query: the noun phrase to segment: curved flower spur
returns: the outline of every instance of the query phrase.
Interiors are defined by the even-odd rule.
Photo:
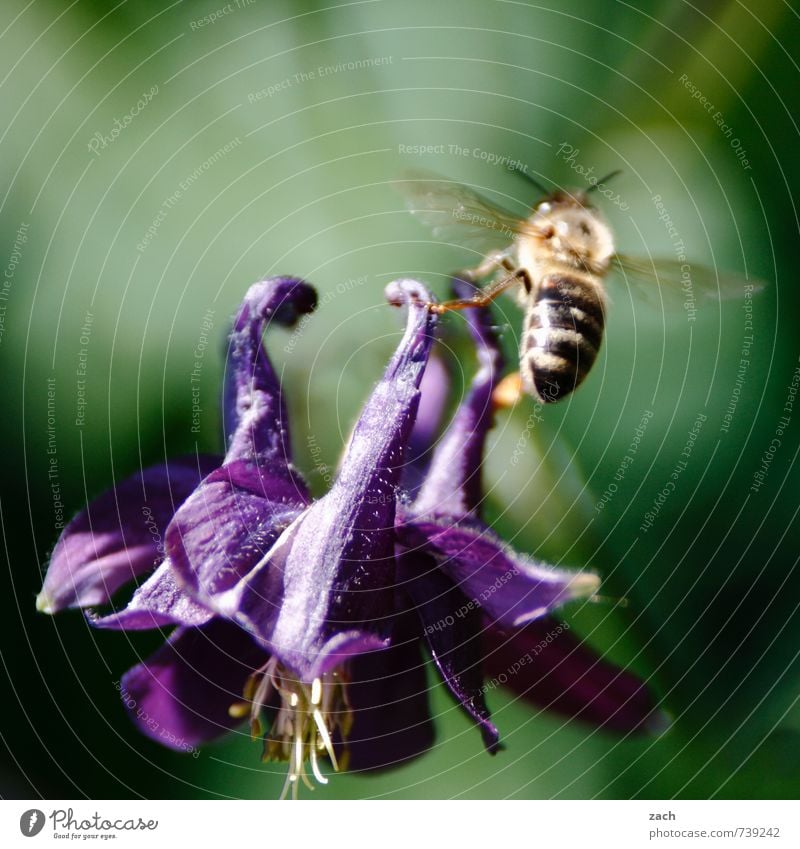
[[[415,420],[436,318],[426,306],[431,297],[419,283],[401,280],[386,289],[390,302],[408,305],[407,328],[396,352],[361,413],[335,484],[314,503],[292,462],[281,387],[263,347],[263,332],[273,321],[287,325],[316,305],[314,290],[295,278],[274,278],[250,287],[231,334],[225,394],[226,457],[174,461],[148,469],[93,502],[66,528],[55,549],[38,605],[47,612],[106,603],[123,584],[152,572],[121,611],[88,619],[96,627],[130,630],[176,625],[164,647],[122,676],[122,696],[142,732],[175,749],[189,750],[227,731],[249,715],[253,733],[264,739],[264,758],[289,761],[285,792],[308,780],[306,763],[317,781],[325,784],[319,757],[327,755],[335,768],[372,769],[398,764],[428,749],[433,739],[420,644],[426,643],[449,689],[478,724],[490,752],[499,741],[483,697],[480,642],[489,634],[499,642],[489,657],[501,656],[512,643],[499,635],[498,626],[511,629],[520,645],[536,636],[525,622],[597,587],[595,575],[557,571],[513,554],[488,533],[477,517],[483,444],[491,419],[489,400],[498,369],[495,339],[477,316],[470,319],[483,365],[438,449],[417,498],[404,510],[397,506],[405,452]],[[568,693],[555,707],[619,728],[643,726],[653,707],[641,683],[573,644],[573,651],[561,649],[549,684],[526,686],[538,698],[556,688]],[[510,576],[486,596],[502,570]],[[435,628],[442,615],[458,628]]]

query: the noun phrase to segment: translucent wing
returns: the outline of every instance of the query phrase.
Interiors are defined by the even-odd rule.
[[[622,281],[632,289],[637,297],[657,307],[684,308],[693,301],[737,299],[760,291],[765,285],[763,281],[735,273],[720,272],[712,268],[694,263],[661,258],[632,257],[616,253],[612,258],[612,267],[618,271]]]
[[[467,244],[485,251],[501,249],[510,245],[518,234],[526,230],[527,221],[499,207],[467,187],[431,172],[417,170],[406,173],[401,179],[394,181],[394,186],[405,196],[408,209],[429,227],[437,237]]]

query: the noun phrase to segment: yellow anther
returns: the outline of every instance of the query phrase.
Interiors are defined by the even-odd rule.
[[[237,702],[229,705],[228,712],[229,716],[236,719],[242,719],[250,715],[251,709],[250,704],[243,702]]]

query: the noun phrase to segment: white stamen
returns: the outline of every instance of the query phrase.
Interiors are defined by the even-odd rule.
[[[322,739],[335,771],[339,772],[339,768],[330,736],[322,715],[318,709],[313,710],[313,717],[317,725],[319,734]]]
[[[295,737],[294,762],[293,770],[296,776],[302,775],[303,770],[303,760],[304,750],[303,739],[301,735],[299,727]]]
[[[279,798],[281,801],[285,799],[287,795],[290,786],[293,780],[292,774],[290,772],[286,777]]]
[[[328,783],[328,779],[322,774],[318,763],[317,750],[317,746],[312,746],[310,749],[310,759],[312,772],[317,782],[324,785]]]

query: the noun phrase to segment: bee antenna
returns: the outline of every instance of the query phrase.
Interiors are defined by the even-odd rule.
[[[511,170],[515,173],[521,176],[538,189],[545,196],[549,195],[553,192],[548,189],[541,183],[528,173],[526,165],[516,165]]]
[[[586,194],[596,190],[601,184],[605,184],[616,176],[622,173],[622,169],[615,169],[604,177],[602,179],[594,181],[590,187],[586,190]]]

